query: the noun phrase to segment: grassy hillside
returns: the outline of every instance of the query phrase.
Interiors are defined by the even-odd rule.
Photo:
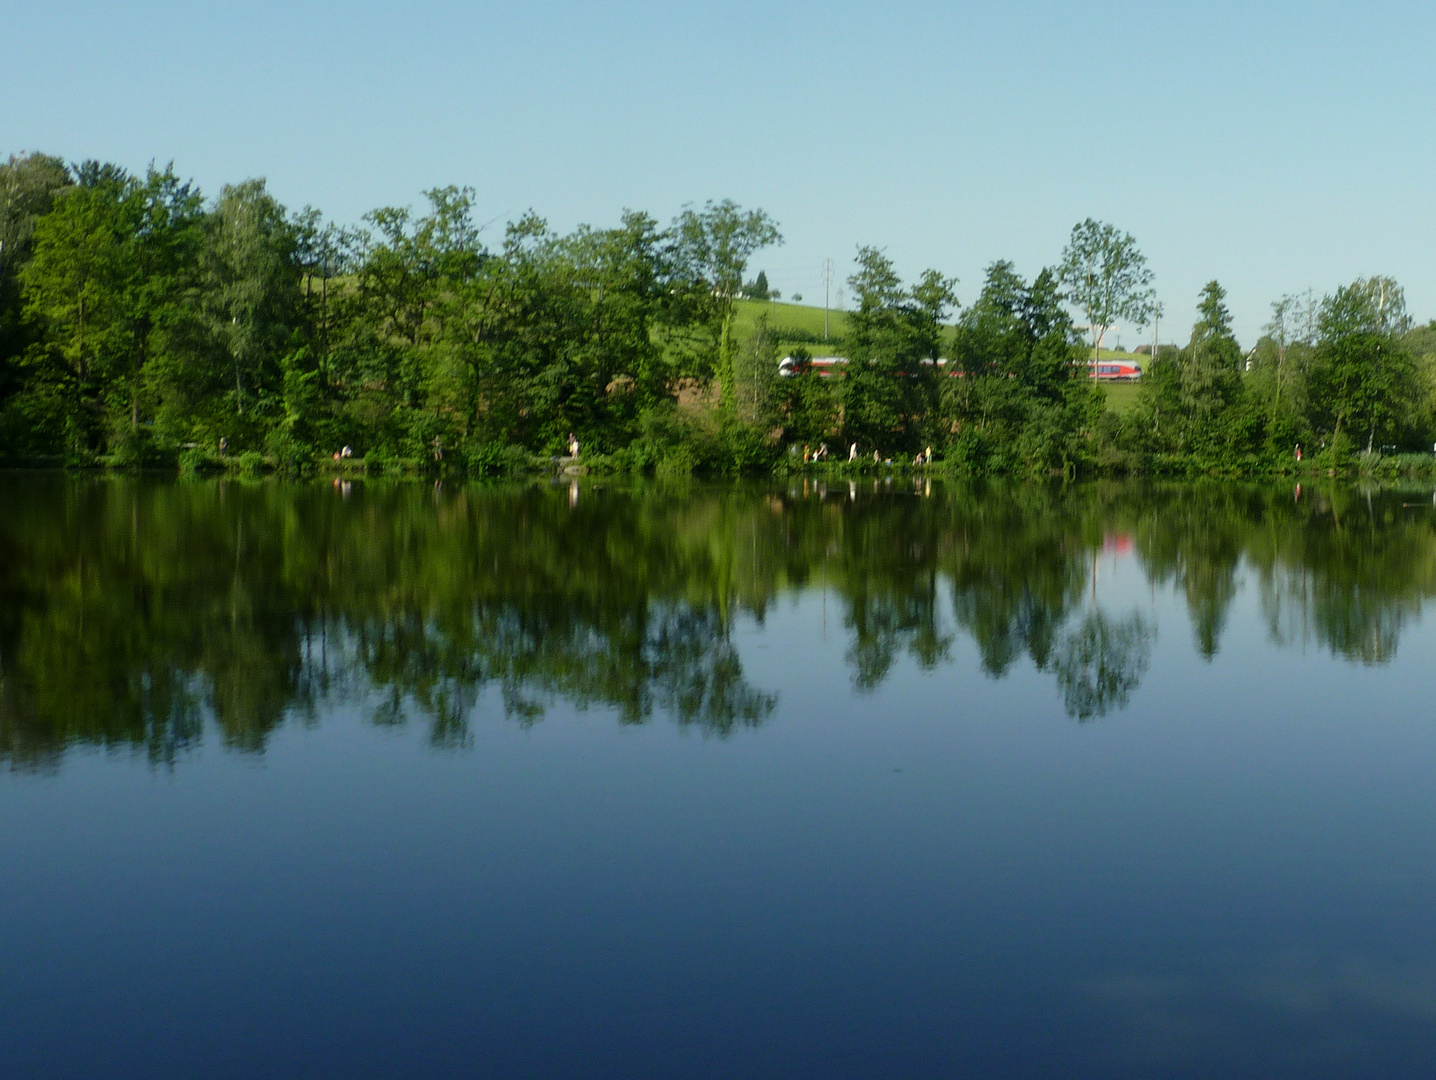
[[[1415,328],[1408,332],[1403,339],[1403,344],[1417,356],[1436,356],[1436,319],[1429,323]]]
[[[822,308],[781,302],[775,303],[751,300],[739,300],[736,305],[735,329],[738,340],[746,340],[761,317],[766,314],[770,328],[775,332],[782,344],[802,344],[817,356],[823,353],[824,312]],[[847,313],[831,309],[828,320],[829,344],[838,345],[847,330]]]
[[[1128,411],[1136,404],[1139,387],[1139,382],[1110,382],[1101,384],[1107,398],[1107,408],[1117,413],[1124,413]]]

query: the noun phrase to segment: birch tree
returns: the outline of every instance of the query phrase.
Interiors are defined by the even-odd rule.
[[[1084,312],[1091,332],[1094,363],[1098,358],[1100,344],[1107,330],[1120,321],[1129,321],[1141,327],[1150,320],[1156,297],[1151,287],[1153,276],[1133,237],[1111,225],[1088,218],[1074,227],[1063,253],[1059,276],[1069,301]]]

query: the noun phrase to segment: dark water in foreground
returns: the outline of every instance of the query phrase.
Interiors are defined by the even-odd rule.
[[[1427,1076],[1436,1057],[1436,632],[1423,612],[1436,591],[1436,514],[1428,491],[1211,487],[964,488],[466,489],[145,483],[0,476],[0,1052],[4,1077],[342,1077]]]

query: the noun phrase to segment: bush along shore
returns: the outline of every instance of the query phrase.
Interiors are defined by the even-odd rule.
[[[1335,478],[1373,481],[1436,480],[1436,453],[1389,454],[1357,452],[1342,458],[1325,453],[1297,462],[1252,455],[1223,466],[1205,465],[1183,457],[1157,461],[1145,468],[1091,468],[1041,474],[1019,470],[975,469],[960,460],[878,460],[802,461],[795,446],[786,454],[736,470],[729,462],[702,462],[683,452],[655,462],[636,462],[628,453],[600,454],[584,458],[534,455],[516,446],[478,465],[412,458],[392,458],[384,454],[300,463],[279,460],[252,451],[237,455],[185,451],[178,456],[177,473],[181,477],[318,478],[349,480],[392,478],[481,480],[635,476],[732,478],[747,477],[802,478],[831,482],[912,479],[960,479],[1005,475],[1033,479],[1124,477],[1267,479],[1289,478],[1298,482]],[[167,462],[139,468],[102,462],[95,468],[170,476],[177,469]],[[23,463],[22,467],[57,468],[58,462],[41,460]]]
[[[379,207],[353,227],[279,205],[262,180],[244,180],[208,197],[170,168],[134,173],[113,164],[24,154],[0,164],[0,464],[208,474],[505,476],[553,473],[704,475],[945,473],[957,475],[1429,476],[1436,466],[1436,324],[1414,325],[1398,282],[1378,276],[1274,301],[1263,336],[1248,350],[1238,346],[1221,284],[1205,285],[1187,343],[1140,356],[1141,376],[1118,396],[1090,376],[1109,328],[1146,324],[1159,312],[1152,276],[1133,238],[1108,224],[1084,220],[1031,280],[997,260],[962,303],[957,282],[932,269],[905,282],[879,247],[858,248],[845,313],[778,304],[755,260],[783,238],[768,214],[727,201],[688,206],[666,224],[639,210],[562,235],[530,213],[491,237],[476,225],[475,192],[455,186],[429,190],[420,208]]]

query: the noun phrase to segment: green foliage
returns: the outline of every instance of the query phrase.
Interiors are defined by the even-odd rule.
[[[129,470],[136,469],[155,462],[157,456],[151,428],[132,426],[126,418],[120,417],[113,421],[114,428],[107,441],[109,451],[104,460],[112,468]]]
[[[629,463],[633,471],[652,472],[662,475],[688,475],[700,468],[716,471],[722,461],[722,443],[717,418],[711,414],[679,409],[674,403],[666,402],[645,410],[640,419],[640,436],[631,447]]]
[[[1151,286],[1153,276],[1133,237],[1108,224],[1089,218],[1073,227],[1057,276],[1066,290],[1067,299],[1084,312],[1090,326],[1094,358],[1106,330],[1119,321],[1129,321],[1141,325],[1149,321],[1156,301]]]
[[[466,475],[473,478],[489,478],[514,476],[522,473],[528,462],[528,453],[521,447],[493,442],[477,442],[464,447],[462,461]]]
[[[591,453],[619,450],[639,435],[640,414],[677,396],[685,378],[707,378],[723,361],[730,409],[736,408],[732,370],[743,366],[742,412],[746,427],[771,414],[776,341],[732,335],[734,294],[749,254],[779,237],[767,215],[725,202],[686,209],[668,230],[641,213],[626,213],[619,227],[557,235],[533,215],[509,225],[500,251],[487,250],[474,223],[472,190],[431,189],[425,213],[390,206],[368,214],[366,231],[340,230],[309,209],[290,219],[258,180],[224,188],[210,207],[169,171],[138,178],[97,162],[49,176],[44,158],[8,166],[3,240],[15,266],[0,266],[0,281],[11,283],[36,334],[0,355],[0,435],[5,453],[55,453],[73,465],[103,459],[125,466],[185,444],[228,440],[235,453],[263,449],[283,472],[301,474],[342,444],[380,448],[379,456],[488,475],[512,472],[529,454],[561,447],[571,431]],[[702,455],[716,463],[752,460],[749,439],[714,437],[727,451]]]
[[[183,476],[195,476],[209,469],[212,464],[205,452],[195,446],[181,450],[178,456],[178,465],[179,473]]]
[[[281,206],[266,192],[263,181],[253,180],[224,188],[206,222],[206,241],[201,251],[202,310],[212,338],[224,355],[230,389],[224,392],[237,423],[244,426],[246,414],[263,422],[281,411],[285,394],[283,354],[299,324],[299,270],[296,259],[296,239]]]
[[[1142,383],[1138,424],[1151,424],[1151,448],[1181,454],[1210,465],[1229,457],[1232,451],[1250,447],[1247,428],[1260,418],[1239,409],[1243,395],[1242,354],[1231,332],[1230,315],[1224,303],[1225,292],[1215,280],[1204,286],[1198,304],[1199,317],[1187,346],[1175,354],[1163,354],[1149,364]]]
[[[989,266],[982,291],[958,322],[950,365],[941,384],[940,424],[949,446],[945,459],[959,472],[1028,475],[1074,474],[1092,464],[1088,436],[1103,403],[1079,359],[1071,326],[1051,271],[1043,270],[1029,286],[1007,262],[999,261]]]
[[[21,272],[33,255],[35,230],[38,222],[52,211],[56,197],[72,183],[71,171],[59,159],[40,154],[12,155],[0,168],[0,456],[32,448],[20,446],[27,425],[15,398],[25,387],[27,373],[21,359],[32,345],[38,344],[37,327],[24,319]]]
[[[699,372],[715,374],[719,385],[721,407],[730,408],[734,405],[733,362],[736,344],[733,333],[735,301],[743,294],[742,275],[751,256],[761,249],[783,242],[777,224],[762,210],[745,211],[731,200],[705,203],[702,208],[685,207],[673,224],[667,251],[667,276],[671,278],[673,295],[680,299],[681,309],[688,324],[687,339]]]
[[[1180,368],[1180,405],[1199,425],[1233,405],[1241,395],[1242,387],[1240,372],[1241,352],[1232,334],[1230,314],[1224,303],[1225,291],[1214,279],[1203,288],[1198,306],[1200,318],[1194,326],[1184,361]]]
[[[1403,341],[1409,327],[1399,286],[1385,278],[1360,279],[1318,302],[1287,296],[1276,302],[1266,335],[1245,361],[1232,340],[1221,288],[1213,281],[1203,291],[1199,318],[1187,348],[1151,364],[1142,384],[1138,406],[1123,417],[1121,427],[1104,431],[1102,453],[1157,472],[1235,474],[1313,468],[1371,471],[1382,446],[1425,445],[1431,430],[1431,381]],[[1296,446],[1306,448],[1301,463],[1296,462]]]
[[[890,259],[875,247],[860,247],[857,257],[858,268],[848,281],[858,305],[849,318],[849,362],[842,380],[843,439],[858,444],[862,454],[874,450],[884,456],[911,454],[923,445],[936,394],[936,364],[942,322],[955,300],[952,290],[955,282],[928,270],[913,289],[905,288]]]
[[[780,442],[784,444],[810,443],[815,446],[825,442],[841,442],[842,388],[840,380],[820,378],[806,366],[812,355],[805,347],[796,347],[789,352],[797,364],[793,376],[777,381],[773,388],[773,398],[781,425]]]
[[[879,248],[859,248],[851,313],[770,303],[765,272],[743,283],[751,257],[782,238],[767,214],[726,201],[687,206],[667,225],[630,210],[614,226],[559,233],[532,213],[510,223],[491,244],[476,221],[475,192],[454,186],[429,189],[422,207],[379,207],[356,230],[327,222],[311,207],[289,215],[258,179],[224,187],[211,202],[167,167],[135,176],[113,165],[28,155],[0,164],[0,460],[122,468],[176,464],[185,447],[228,445],[228,457],[260,452],[284,475],[306,476],[345,445],[358,449],[372,471],[510,476],[580,440],[586,465],[623,471],[728,474],[790,468],[784,448],[798,443],[902,461],[930,446],[946,449],[950,467],[963,472],[1043,476],[1099,471],[1228,472],[1292,468],[1297,442],[1333,468],[1368,468],[1384,446],[1408,451],[1436,439],[1436,329],[1412,330],[1400,286],[1388,278],[1364,278],[1328,297],[1282,297],[1256,350],[1240,353],[1220,285],[1208,283],[1188,345],[1149,360],[1140,386],[1096,387],[1088,378],[1066,304],[1083,309],[1097,343],[1112,320],[1143,320],[1154,310],[1148,269],[1132,237],[1091,219],[1074,228],[1061,264],[1026,282],[1009,262],[993,262],[977,298],[952,325],[956,282],[931,269],[907,284]],[[845,356],[846,366],[821,372],[803,367],[812,354]],[[799,359],[793,378],[778,378],[779,357]]]
[[[1398,339],[1408,328],[1404,316],[1404,301],[1393,297],[1402,314],[1393,318],[1386,294],[1387,282],[1383,279],[1360,280],[1337,291],[1323,306],[1320,322],[1321,338],[1312,360],[1309,385],[1320,410],[1320,420],[1331,423],[1333,455],[1341,457],[1343,430],[1366,435],[1365,446],[1368,453],[1374,449],[1378,434],[1384,438],[1397,430],[1403,416],[1414,408],[1421,394],[1414,359]]]
[[[56,197],[53,210],[34,224],[32,257],[20,270],[27,316],[39,329],[40,339],[26,351],[27,378],[23,405],[32,420],[32,440],[41,445],[62,446],[69,461],[80,461],[106,451],[124,416],[136,430],[148,405],[166,395],[164,374],[181,349],[191,315],[185,303],[194,283],[202,233],[201,197],[171,171],[149,171],[143,181],[114,168],[87,163],[79,168],[79,182]]]
[[[397,470],[398,464],[390,453],[382,446],[373,446],[365,453],[363,459],[367,475],[379,477],[387,475]]]

